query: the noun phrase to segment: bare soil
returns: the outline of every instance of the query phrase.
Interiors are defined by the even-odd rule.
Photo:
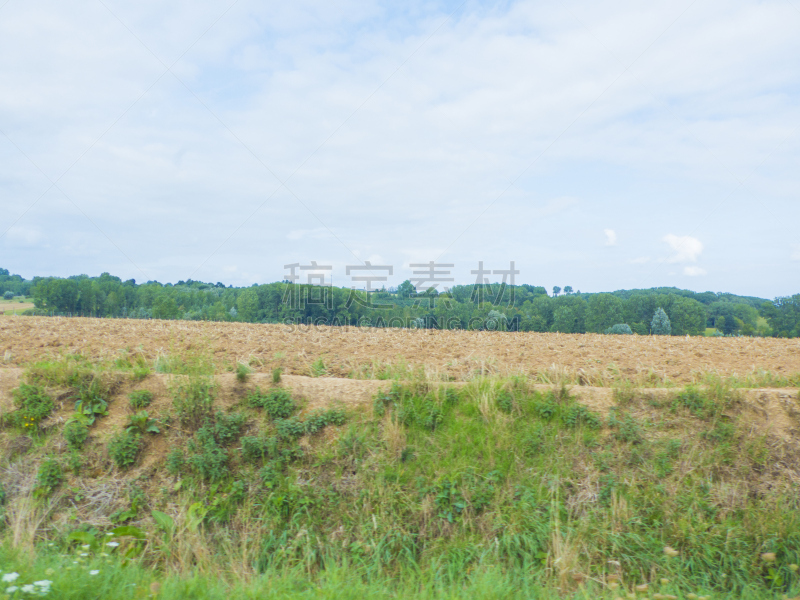
[[[477,373],[530,374],[562,371],[583,374],[584,384],[595,385],[607,379],[683,384],[694,381],[698,373],[715,372],[723,376],[742,375],[762,370],[785,376],[800,375],[800,339],[679,337],[419,330],[323,327],[293,327],[282,325],[175,321],[0,316],[0,357],[6,366],[16,366],[67,353],[82,353],[91,359],[114,358],[122,352],[141,353],[150,361],[160,354],[211,356],[218,368],[243,360],[264,373],[280,365],[288,375],[310,375],[312,363],[321,358],[329,376],[375,378],[376,368],[389,364],[427,372],[429,377],[461,381]]]

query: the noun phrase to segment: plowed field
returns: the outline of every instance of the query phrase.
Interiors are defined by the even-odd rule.
[[[328,376],[376,378],[381,368],[425,369],[427,374],[458,381],[478,372],[571,375],[589,385],[603,385],[623,377],[637,383],[689,383],[705,372],[742,376],[762,370],[786,377],[800,374],[800,340],[748,338],[657,337],[553,334],[314,327],[294,328],[282,325],[172,321],[0,316],[0,354],[7,366],[18,366],[50,356],[79,352],[92,359],[112,358],[122,352],[141,353],[150,361],[160,354],[172,356],[211,355],[218,367],[238,361],[249,362],[258,371],[281,365],[287,374],[309,375],[314,362],[321,358]]]

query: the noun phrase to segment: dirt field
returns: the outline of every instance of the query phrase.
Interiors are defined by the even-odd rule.
[[[281,325],[173,321],[2,316],[0,320],[0,357],[6,366],[18,366],[50,356],[79,352],[93,359],[113,357],[124,351],[141,353],[150,361],[160,354],[185,356],[189,354],[212,355],[219,369],[239,361],[247,361],[258,371],[267,371],[275,366],[282,366],[286,374],[309,375],[312,363],[321,357],[331,377],[377,378],[376,364],[423,368],[431,375],[458,381],[478,372],[499,373],[579,373],[586,385],[605,385],[605,379],[626,378],[635,381],[686,383],[704,372],[743,376],[761,369],[789,377],[800,373],[800,341],[765,338],[691,338],[448,331],[313,327],[292,328]]]

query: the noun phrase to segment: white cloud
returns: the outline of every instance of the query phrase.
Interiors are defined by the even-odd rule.
[[[617,235],[615,231],[611,229],[603,229],[606,236],[606,246],[615,246],[617,242]]]
[[[695,266],[686,266],[683,271],[684,275],[693,277],[707,274],[705,270],[699,267]]]
[[[666,261],[672,263],[696,262],[704,247],[702,243],[696,238],[689,236],[677,236],[673,234],[668,234],[663,239],[671,248],[676,253]]]
[[[644,256],[642,257],[638,257],[630,260],[629,263],[632,264],[644,264],[650,261],[650,257],[648,256]]]

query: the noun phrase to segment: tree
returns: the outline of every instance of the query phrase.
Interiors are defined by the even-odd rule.
[[[244,322],[252,322],[257,319],[259,308],[259,299],[257,291],[251,288],[241,293],[237,299],[238,314]]]
[[[14,294],[11,290],[7,291],[3,294],[3,298],[6,300],[11,300],[14,296]]]
[[[585,327],[587,332],[591,332],[600,333],[611,327],[624,321],[623,312],[623,304],[622,300],[608,293],[594,294],[589,298],[585,319]]]
[[[671,335],[671,323],[665,311],[659,307],[655,312],[651,324],[651,333],[654,335]]]
[[[573,288],[570,286],[565,286],[564,289],[564,293],[569,295],[573,293]]]
[[[553,296],[556,297],[561,292],[561,288],[558,286],[554,286],[553,289]]]
[[[397,291],[398,296],[402,298],[407,298],[411,296],[415,291],[413,284],[408,280],[406,280],[398,286]]]

